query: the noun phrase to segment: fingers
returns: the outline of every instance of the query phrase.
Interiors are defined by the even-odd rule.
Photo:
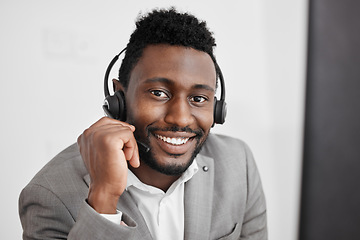
[[[135,127],[133,125],[106,117],[103,117],[92,125],[81,134],[78,138],[78,143],[80,150],[81,154],[87,156],[87,161],[84,163],[88,166],[89,159],[93,159],[94,149],[102,149],[101,152],[106,155],[113,155],[114,158],[116,154],[120,158],[122,158],[122,153],[120,156],[118,151],[122,151],[124,156],[125,156],[125,160],[129,161],[130,165],[136,168],[140,165],[140,163],[137,143],[133,133],[135,131]]]
[[[124,145],[123,151],[126,159],[127,160],[129,161],[130,165],[136,168],[140,165],[139,156],[138,147],[136,142],[135,140],[135,145],[132,144],[132,142]]]
[[[96,128],[105,125],[117,125],[126,126],[130,128],[133,132],[135,131],[135,127],[132,125],[128,123],[119,121],[108,117],[103,117],[100,119],[88,128]]]
[[[134,135],[135,127],[127,123],[105,117],[103,117],[88,128],[78,138],[78,144],[81,156],[90,175],[91,184],[90,185],[88,198],[91,205],[96,210],[110,212],[116,209],[117,199],[123,192],[126,188],[128,165],[127,161],[134,167],[138,167],[140,163],[137,143]]]
[[[107,117],[103,117],[92,125],[87,129],[83,133],[83,134],[79,136],[78,141],[78,145],[84,138],[92,141],[93,142],[99,142],[110,147],[116,146],[121,148],[126,148],[126,160],[132,159],[133,155],[132,151],[137,151],[137,146],[136,141],[133,135],[134,130],[135,132],[135,127],[125,122],[121,122]]]
[[[103,144],[104,149],[113,150],[111,149],[116,148],[123,151],[125,156],[126,160],[134,159],[138,158],[138,148],[135,137],[134,138],[133,132],[128,126],[120,125],[107,125],[101,126],[92,132],[92,137]]]

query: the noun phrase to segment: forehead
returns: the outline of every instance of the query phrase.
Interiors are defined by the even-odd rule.
[[[216,75],[215,66],[210,56],[206,53],[189,47],[165,45],[159,44],[161,45],[150,45],[145,48],[141,57],[135,66],[131,74],[129,85],[138,84],[152,78],[165,78],[177,83],[181,83],[190,85],[193,84],[205,84],[215,89],[216,81]]]

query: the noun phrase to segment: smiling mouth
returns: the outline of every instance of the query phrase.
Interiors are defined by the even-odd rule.
[[[182,145],[186,143],[187,143],[190,138],[180,137],[167,137],[156,134],[155,135],[156,137],[166,143],[171,144],[177,146]]]

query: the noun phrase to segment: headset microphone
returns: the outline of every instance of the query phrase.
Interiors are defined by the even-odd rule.
[[[139,141],[136,141],[138,145],[139,151],[141,151],[145,153],[148,153],[150,151],[150,147],[143,143]]]

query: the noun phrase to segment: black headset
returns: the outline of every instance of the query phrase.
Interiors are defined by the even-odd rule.
[[[122,121],[126,121],[126,111],[125,96],[123,91],[115,91],[114,95],[110,95],[108,86],[109,76],[111,70],[113,66],[118,59],[121,54],[127,49],[125,47],[122,51],[113,58],[107,68],[104,79],[104,92],[105,98],[103,106],[104,112],[110,117]],[[217,124],[223,124],[225,121],[227,110],[225,99],[225,84],[221,70],[213,56],[211,56],[217,70],[219,76],[221,87],[221,91],[220,100],[217,100],[216,95],[214,101],[214,120],[213,127],[215,123]]]

